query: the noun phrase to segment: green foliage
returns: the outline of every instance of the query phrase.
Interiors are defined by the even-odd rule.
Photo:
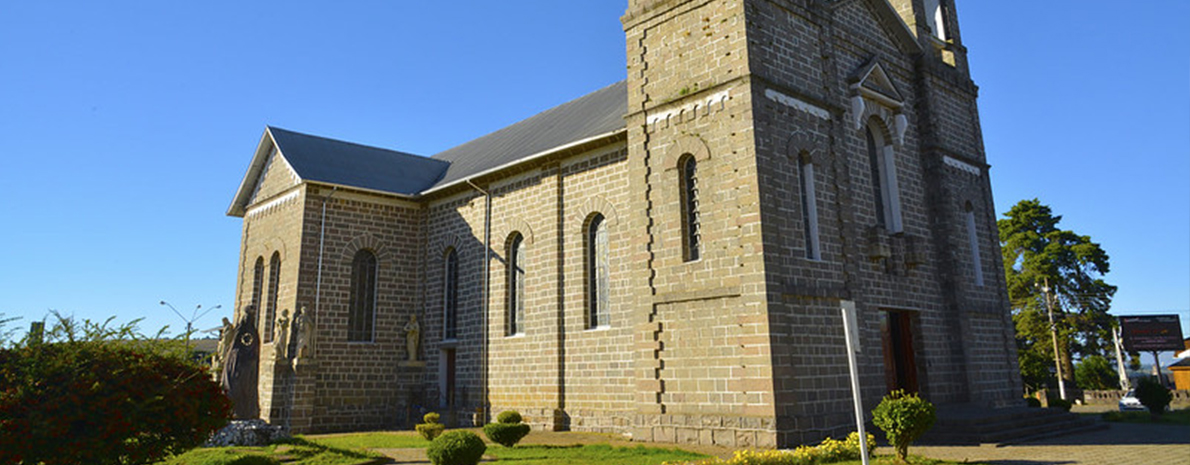
[[[903,462],[906,458],[909,445],[920,437],[933,426],[936,419],[935,407],[930,403],[914,394],[907,394],[901,390],[896,390],[884,397],[880,403],[873,411],[873,423],[883,431],[896,452],[897,458]]]
[[[828,437],[816,446],[800,446],[793,450],[737,450],[730,459],[715,459],[711,461],[702,463],[706,465],[809,465],[824,464],[860,460],[861,456],[858,432],[852,432],[845,440],[841,441],[832,439]],[[875,437],[868,433],[867,448],[870,457],[874,456],[875,445]]]
[[[1117,372],[1111,365],[1107,358],[1100,355],[1093,355],[1084,358],[1075,366],[1075,376],[1077,384],[1081,389],[1088,390],[1110,390],[1118,388],[1119,382],[1119,378]]]
[[[445,431],[445,425],[438,423],[422,423],[414,426],[419,435],[428,441],[432,441]]]
[[[151,463],[200,445],[211,433],[225,425],[230,417],[230,402],[204,368],[190,360],[183,345],[150,341],[136,331],[135,323],[109,328],[111,320],[98,324],[57,315],[58,321],[44,342],[28,341],[0,351],[0,463],[57,464],[138,464]]]
[[[497,423],[514,424],[521,423],[523,420],[522,416],[516,411],[503,411],[497,415]]]
[[[1053,215],[1051,209],[1034,199],[1018,202],[997,223],[1002,249],[1006,278],[1016,331],[1019,361],[1024,382],[1033,389],[1040,389],[1053,379],[1046,368],[1053,365],[1054,358],[1048,314],[1041,287],[1048,281],[1059,342],[1059,355],[1065,377],[1073,379],[1073,355],[1094,355],[1103,353],[1110,343],[1110,329],[1114,320],[1107,312],[1116,287],[1105,282],[1101,277],[1109,272],[1109,258],[1106,252],[1088,236],[1057,228],[1061,216]]]
[[[506,447],[513,447],[524,437],[530,432],[530,426],[526,424],[522,423],[523,417],[516,411],[503,411],[497,415],[497,423],[491,423],[483,426],[483,430],[485,434],[491,441]]]
[[[427,450],[427,456],[434,465],[474,465],[479,462],[487,448],[486,444],[475,434],[467,431],[455,430],[446,433],[440,436],[431,443]]]
[[[303,440],[323,446],[341,449],[413,448],[425,448],[429,442],[413,432],[367,432],[365,433],[354,433],[312,437],[298,436]]]
[[[1041,408],[1041,401],[1034,397],[1025,397],[1027,407],[1034,408]]]
[[[491,441],[506,447],[514,447],[524,437],[530,432],[530,425],[522,423],[513,424],[511,423],[490,423],[483,426],[483,432]]]
[[[1059,398],[1052,398],[1048,400],[1048,408],[1060,409],[1069,412],[1073,405],[1071,401]]]
[[[1136,398],[1154,415],[1161,415],[1172,400],[1172,393],[1157,381],[1151,378],[1141,379],[1135,391]]]
[[[431,424],[435,424],[440,422],[440,414],[433,412],[429,412],[424,415],[423,418],[424,423]]]

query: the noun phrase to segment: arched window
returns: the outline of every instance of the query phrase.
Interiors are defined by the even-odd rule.
[[[679,163],[680,179],[683,245],[683,260],[688,261],[693,261],[698,259],[700,255],[700,240],[699,187],[698,183],[696,162],[693,156],[687,154],[680,159]]]
[[[808,156],[803,155],[799,160],[799,178],[801,191],[802,214],[805,242],[805,248],[806,258],[813,260],[821,259],[818,230],[818,220],[816,202],[814,167]]]
[[[269,266],[268,291],[263,325],[261,325],[263,342],[267,343],[272,342],[273,336],[278,295],[279,285],[279,277],[281,265],[281,260],[279,252],[274,252],[270,260]]]
[[[253,279],[253,285],[250,304],[253,312],[259,312],[260,308],[264,282],[264,262],[263,257],[258,257],[255,264]]]
[[[964,204],[965,215],[965,220],[968,237],[969,246],[974,276],[975,285],[982,287],[984,284],[983,270],[981,264],[980,246],[977,233],[975,216],[972,203],[969,201]]]
[[[586,236],[587,253],[586,260],[588,315],[588,328],[606,327],[610,325],[609,304],[609,292],[610,270],[608,254],[608,236],[606,222],[601,214],[595,214],[588,226]]]
[[[868,156],[870,164],[870,173],[872,184],[877,225],[883,227],[888,233],[897,233],[902,231],[900,204],[896,175],[895,154],[890,146],[885,141],[883,131],[869,124],[865,129]]]
[[[519,233],[515,233],[509,242],[507,257],[506,261],[508,282],[507,287],[507,335],[523,334],[524,305],[525,267],[523,245],[523,238]]]
[[[367,249],[362,249],[355,254],[352,265],[350,302],[348,324],[348,342],[369,342],[373,340],[373,330],[375,315],[377,292],[377,260],[375,255]]]
[[[451,340],[458,338],[458,254],[454,248],[449,248],[445,256],[444,285],[444,339]]]

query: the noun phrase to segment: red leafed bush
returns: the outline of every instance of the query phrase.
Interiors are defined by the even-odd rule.
[[[129,341],[72,341],[31,343],[0,350],[0,464],[140,464],[151,463],[198,446],[230,419],[230,402],[204,368],[175,353],[153,349],[153,345]]]

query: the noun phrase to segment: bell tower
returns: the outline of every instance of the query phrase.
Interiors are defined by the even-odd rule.
[[[967,74],[966,50],[962,44],[957,15],[954,6],[954,0],[889,0],[913,33],[916,35],[924,51]]]

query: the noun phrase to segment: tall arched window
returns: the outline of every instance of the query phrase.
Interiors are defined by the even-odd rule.
[[[261,325],[262,331],[261,335],[265,343],[272,342],[273,336],[278,295],[279,285],[279,277],[281,265],[281,258],[278,252],[274,252],[270,260],[269,266],[268,291],[263,325]]]
[[[458,337],[458,259],[458,254],[454,248],[450,248],[445,255],[444,286],[444,339],[448,340],[452,340]]]
[[[523,238],[519,233],[515,233],[509,242],[507,257],[507,275],[508,279],[507,288],[507,335],[516,335],[524,332],[523,322],[524,318],[524,292],[525,266],[523,246]]]
[[[682,210],[683,257],[684,261],[693,261],[698,259],[700,255],[700,240],[699,187],[697,177],[697,169],[696,162],[693,156],[687,154],[680,159],[679,163]]]
[[[813,162],[804,154],[799,159],[799,178],[801,191],[802,215],[805,240],[805,248],[806,258],[813,260],[821,259],[819,243],[817,210],[816,203],[815,180]]]
[[[891,147],[885,142],[884,133],[870,124],[865,127],[866,142],[869,161],[877,224],[890,233],[897,233],[902,231],[902,227],[899,195],[896,177],[895,155]]]
[[[377,260],[375,255],[367,249],[362,249],[355,254],[352,265],[350,302],[348,324],[348,342],[369,342],[373,340],[373,331],[376,307],[377,289]]]
[[[252,311],[258,315],[261,308],[261,299],[263,294],[264,276],[264,262],[263,257],[258,257],[255,263],[253,279],[253,285],[251,293],[251,301]]]
[[[965,220],[968,237],[970,256],[972,263],[975,285],[980,286],[984,286],[984,280],[981,262],[980,246],[977,233],[975,216],[972,203],[969,201],[964,204],[965,215]]]
[[[610,270],[608,251],[609,243],[606,222],[601,214],[595,214],[588,225],[586,237],[587,253],[586,261],[588,314],[588,328],[606,327],[610,325],[609,304],[609,292]]]

